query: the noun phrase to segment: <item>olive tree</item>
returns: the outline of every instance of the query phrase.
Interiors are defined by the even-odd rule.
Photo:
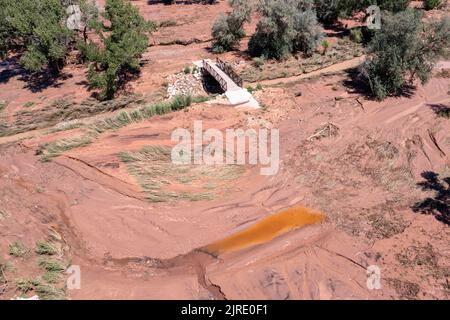
[[[431,24],[423,25],[419,11],[410,9],[396,14],[383,14],[383,28],[377,31],[368,46],[368,58],[362,68],[362,72],[369,84],[372,92],[377,99],[383,99],[388,96],[401,94],[406,84],[411,83],[418,78],[423,84],[428,80],[438,57],[448,53],[450,45],[450,23],[447,17]]]
[[[308,55],[312,54],[320,41],[322,34],[322,29],[317,19],[312,2],[307,0],[262,0],[260,4],[259,10],[261,17],[256,30],[249,43],[249,51],[254,56],[261,56],[268,58],[282,59],[295,52],[301,51]]]

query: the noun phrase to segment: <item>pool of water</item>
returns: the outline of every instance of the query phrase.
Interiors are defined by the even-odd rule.
[[[219,255],[227,252],[231,252],[243,249],[252,246],[268,242],[281,235],[304,226],[319,223],[323,221],[325,217],[323,214],[304,207],[296,207],[272,215],[243,230],[221,240],[215,242],[203,248],[208,252],[215,255]]]

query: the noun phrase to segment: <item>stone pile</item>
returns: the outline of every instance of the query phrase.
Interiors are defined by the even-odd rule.
[[[194,96],[207,94],[203,88],[202,80],[202,76],[199,69],[194,69],[193,71],[188,73],[182,72],[176,74],[170,75],[167,79],[168,83],[167,92],[169,97],[173,97],[179,95],[190,95]]]

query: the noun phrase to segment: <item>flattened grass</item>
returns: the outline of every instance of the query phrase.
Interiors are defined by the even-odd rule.
[[[117,130],[126,126],[132,123],[137,123],[145,120],[157,115],[161,115],[180,110],[190,106],[193,103],[198,103],[207,101],[210,97],[193,97],[189,96],[175,96],[171,101],[157,103],[140,107],[131,111],[121,111],[118,115],[97,121],[85,129],[85,133],[79,136],[68,139],[62,139],[40,145],[35,153],[40,156],[41,161],[50,161],[51,159],[60,155],[66,151],[86,146],[90,144],[98,138],[98,135],[107,131]]]
[[[235,165],[219,165],[215,166],[203,165],[180,165],[172,163],[171,158],[171,148],[164,146],[148,146],[137,152],[122,152],[118,154],[119,159],[126,164],[128,171],[137,181],[148,197],[146,198],[151,202],[190,201],[212,200],[216,197],[217,191],[220,187],[227,188],[226,183],[238,178],[244,173],[245,169],[243,166]]]

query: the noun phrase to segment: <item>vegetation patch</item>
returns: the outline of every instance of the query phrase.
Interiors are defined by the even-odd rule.
[[[34,289],[36,287],[34,286],[40,285],[40,281],[37,279],[20,278],[16,280],[16,287],[21,293],[25,294]]]
[[[36,247],[35,252],[39,255],[53,255],[57,254],[57,250],[53,244],[49,242],[45,241],[38,241],[36,245]]]
[[[81,147],[87,146],[97,139],[99,134],[107,131],[120,129],[132,123],[137,123],[148,119],[157,115],[162,115],[174,111],[178,111],[190,106],[193,103],[197,103],[207,101],[209,97],[175,96],[171,101],[157,103],[140,107],[134,110],[121,112],[117,115],[97,121],[90,125],[85,129],[85,133],[75,137],[62,139],[39,145],[36,151],[36,155],[40,156],[41,161],[50,161],[51,159],[60,155],[66,151]]]
[[[66,293],[64,289],[58,288],[51,285],[45,284],[40,284],[36,286],[35,285],[35,290],[41,300],[65,300],[66,298]]]
[[[3,129],[0,126],[0,136],[7,136],[42,128],[46,128],[54,125],[58,126],[51,131],[53,132],[71,129],[82,126],[77,120],[96,115],[105,112],[110,112],[122,109],[126,107],[141,105],[145,102],[141,95],[125,95],[113,100],[100,102],[94,99],[88,99],[78,104],[71,100],[67,99],[57,99],[42,108],[35,110],[21,110],[14,114],[14,122],[10,125],[5,124]]]
[[[62,265],[58,260],[45,258],[41,258],[39,261],[39,266],[43,268],[47,271],[54,272],[60,272],[65,270],[65,266]]]
[[[1,102],[0,100],[0,112],[1,112],[6,108],[8,104],[7,102],[2,100]]]
[[[238,178],[244,173],[245,169],[243,166],[233,165],[220,165],[216,166],[200,165],[181,165],[172,163],[171,158],[171,147],[149,146],[137,152],[123,152],[118,155],[122,162],[126,163],[129,173],[134,176],[147,195],[148,200],[152,202],[165,202],[181,200],[194,201],[213,199],[221,189],[227,189],[230,182]]]
[[[354,58],[354,57],[363,55],[363,48],[361,44],[354,42],[347,38],[345,38],[338,41],[332,48],[328,48],[324,55],[316,53],[309,57],[303,57],[300,55],[295,55],[280,61],[267,60],[260,58],[244,68],[240,71],[240,75],[244,81],[251,82],[255,82],[295,76],[310,73],[317,70],[325,68],[334,64]]]
[[[387,278],[385,281],[392,287],[393,287],[400,296],[401,299],[414,300],[418,298],[418,295],[420,291],[420,287],[418,284],[408,281],[392,278]]]
[[[23,257],[28,251],[28,250],[23,243],[19,241],[16,241],[9,245],[9,253],[11,256],[18,257]]]

